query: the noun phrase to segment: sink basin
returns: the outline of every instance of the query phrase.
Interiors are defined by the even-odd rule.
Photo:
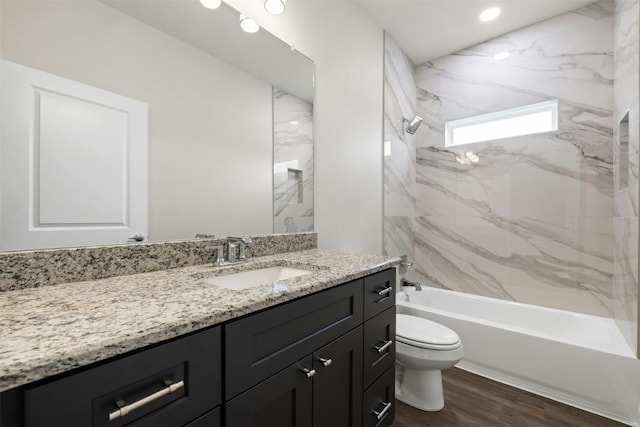
[[[234,290],[239,290],[266,284],[271,284],[279,281],[313,273],[307,270],[292,267],[282,266],[274,267],[259,269],[237,273],[207,278],[202,280],[208,283]]]

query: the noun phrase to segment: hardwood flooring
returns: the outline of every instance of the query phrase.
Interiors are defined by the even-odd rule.
[[[442,411],[433,413],[421,411],[396,400],[396,417],[392,427],[497,427],[502,426],[525,427],[611,427],[624,425],[615,421],[587,412],[563,404],[456,368],[443,371],[443,380],[445,407]]]

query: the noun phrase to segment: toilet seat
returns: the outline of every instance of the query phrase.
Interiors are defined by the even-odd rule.
[[[396,314],[396,337],[397,341],[412,346],[426,349],[437,350],[450,350],[455,349],[461,346],[460,339],[456,333],[445,326],[429,320],[420,317],[402,314]]]

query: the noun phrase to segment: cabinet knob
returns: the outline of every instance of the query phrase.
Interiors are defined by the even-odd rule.
[[[317,372],[313,369],[304,368],[302,369],[305,374],[307,378],[312,378],[316,373]]]
[[[322,357],[318,359],[323,365],[325,367],[329,367],[332,363],[332,359],[328,358],[322,358]]]

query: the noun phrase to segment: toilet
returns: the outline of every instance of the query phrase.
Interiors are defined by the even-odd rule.
[[[396,314],[396,362],[403,370],[400,380],[396,382],[396,399],[424,411],[437,411],[442,409],[444,405],[441,370],[452,367],[463,358],[463,347],[460,339],[456,333],[448,328],[435,322],[420,317],[403,314]]]

